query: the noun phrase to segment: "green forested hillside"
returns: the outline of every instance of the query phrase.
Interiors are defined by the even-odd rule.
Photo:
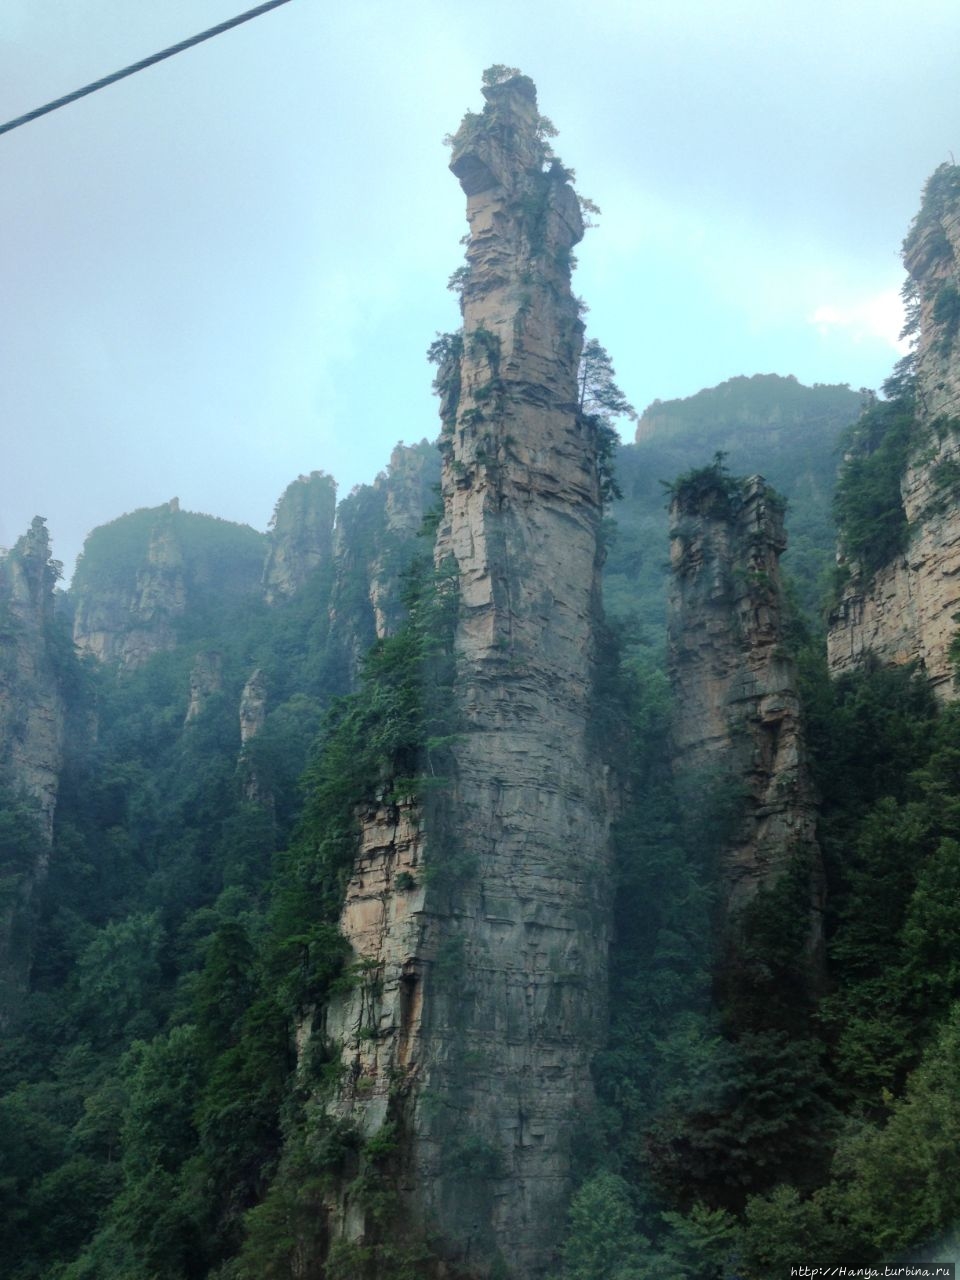
[[[389,1125],[368,1141],[322,1109],[336,1069],[318,1048],[297,1064],[294,1031],[336,985],[365,980],[347,967],[336,925],[358,812],[390,777],[442,798],[453,662],[449,647],[456,591],[432,569],[424,541],[385,532],[383,496],[362,490],[341,506],[341,533],[353,551],[319,571],[287,605],[202,610],[175,648],[122,675],[66,657],[78,716],[97,719],[90,745],[68,757],[47,881],[30,925],[34,958],[31,988],[0,1050],[0,1265],[10,1280],[415,1280],[429,1274],[429,1242],[408,1238],[396,1223],[396,1142]],[[665,750],[671,703],[659,648],[666,539],[660,480],[707,461],[732,438],[696,426],[620,450],[620,487],[607,570],[612,612],[623,620],[620,650],[609,636],[597,693],[598,741],[615,744],[628,800],[616,824],[617,892],[609,1041],[594,1067],[601,1110],[585,1117],[578,1143],[578,1184],[556,1263],[561,1280],[770,1278],[817,1258],[860,1265],[917,1250],[960,1217],[960,967],[960,714],[936,707],[917,675],[870,668],[831,684],[818,637],[797,621],[791,643],[801,665],[810,747],[822,802],[821,838],[829,884],[828,987],[816,994],[807,983],[801,885],[788,879],[750,905],[739,982],[716,982],[717,855],[737,816],[738,794],[718,790],[691,805],[677,794]],[[818,449],[799,447],[779,471],[754,442],[748,463],[793,492],[792,509],[810,543],[793,564],[800,598],[812,602],[828,543],[826,508],[850,392],[789,387],[793,406],[819,405]],[[383,1229],[367,1246],[337,1249],[321,1270],[323,1201],[335,1179],[348,1178]],[[84,575],[131,575],[145,550],[136,514],[90,542]],[[373,640],[367,571],[373,554],[388,557],[395,584],[396,633],[372,647],[357,685],[354,651]],[[844,474],[837,507],[850,528],[876,517],[886,491],[855,466]],[[6,868],[34,856],[30,808],[8,795],[0,826]],[[197,564],[235,555],[249,574],[253,542],[210,521],[195,527]],[[271,693],[262,731],[241,751],[237,703],[255,669]],[[191,671],[199,653],[218,653],[222,683],[186,725]],[[876,432],[898,431],[896,414],[881,409]],[[751,403],[723,393],[733,404],[722,431]],[[752,393],[755,379],[724,385]]]
[[[740,919],[746,937],[736,981],[723,980],[712,941],[718,885],[716,862],[740,803],[734,789],[701,796],[691,810],[656,749],[669,730],[669,695],[663,678],[641,655],[627,675],[622,702],[633,709],[632,802],[619,826],[618,944],[614,957],[612,1042],[598,1063],[597,1080],[608,1107],[610,1130],[571,1208],[563,1280],[600,1280],[602,1275],[779,1278],[801,1263],[858,1266],[927,1257],[953,1258],[960,1201],[957,1191],[960,972],[953,958],[960,938],[960,847],[954,827],[960,788],[960,716],[957,704],[936,705],[922,673],[866,662],[857,673],[830,680],[820,637],[797,618],[790,645],[799,662],[808,745],[820,799],[819,836],[827,879],[826,985],[811,991],[804,942],[804,879],[760,893]],[[888,400],[874,404],[841,439],[847,458],[833,503],[845,549],[874,568],[903,547],[909,534],[898,487],[908,447],[917,438],[912,371],[906,361],[887,385]]]
[[[350,846],[354,805],[371,794],[382,758],[400,749],[418,705],[402,640],[371,658],[367,694],[343,703],[354,683],[357,636],[373,641],[372,618],[349,602],[366,595],[369,554],[392,554],[395,576],[423,550],[414,537],[397,549],[384,534],[383,495],[364,505],[362,492],[347,501],[344,513],[359,551],[354,560],[320,569],[291,603],[270,609],[248,595],[239,608],[221,598],[185,615],[179,646],[128,672],[67,658],[79,720],[97,727],[72,749],[62,781],[48,877],[19,943],[34,953],[32,981],[0,1049],[0,1197],[2,1274],[14,1277],[206,1276],[238,1249],[244,1213],[264,1197],[280,1156],[284,1113],[291,1105],[293,1011],[322,991],[343,963],[337,929],[344,841]],[[136,575],[154,513],[134,513],[91,539],[77,591]],[[184,540],[194,565],[220,566],[226,579],[260,570],[249,555],[250,531],[197,516]],[[5,875],[38,854],[30,807],[11,794],[0,827]],[[270,694],[261,731],[242,750],[238,709],[241,691],[254,670]],[[218,686],[186,723],[193,666],[210,652],[217,655]],[[412,702],[393,716],[385,686],[391,680]],[[328,872],[313,870],[316,842],[332,841]]]
[[[96,529],[88,537],[78,561],[73,586],[78,591],[134,590],[138,573],[147,563],[151,535],[155,530],[161,513],[167,514],[179,550],[188,584],[196,591],[220,604],[229,598],[247,594],[259,580],[265,551],[265,536],[247,526],[198,513],[162,508],[141,508]]]

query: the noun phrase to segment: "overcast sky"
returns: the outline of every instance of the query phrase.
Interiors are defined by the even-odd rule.
[[[574,288],[589,303],[589,332],[610,350],[623,389],[636,406],[692,393],[737,374],[792,373],[802,380],[878,387],[897,359],[899,248],[931,170],[960,151],[960,4],[949,0],[603,0],[408,0],[294,0],[271,13],[0,139],[0,251],[2,255],[0,545],[10,545],[36,514],[48,517],[56,553],[70,568],[88,530],[124,512],[179,496],[182,506],[266,527],[277,497],[296,474],[322,468],[338,477],[341,496],[385,467],[393,443],[436,436],[438,424],[424,352],[434,335],[460,321],[445,281],[462,259],[463,199],[441,142],[467,109],[479,110],[481,70],[495,62],[518,66],[538,83],[541,109],[561,130],[554,147],[604,214],[581,247]],[[0,119],[8,119],[251,7],[253,0],[4,0],[0,9]]]

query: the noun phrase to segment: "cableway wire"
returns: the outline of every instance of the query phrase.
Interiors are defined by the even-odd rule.
[[[0,126],[0,134],[6,133],[142,70],[280,6],[290,0],[268,0],[254,8],[105,77],[8,122]]]

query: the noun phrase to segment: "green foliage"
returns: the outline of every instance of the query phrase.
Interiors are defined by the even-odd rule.
[[[906,1071],[915,1064],[932,1025],[959,994],[949,953],[953,918],[947,910],[941,921],[944,933],[921,941],[934,883],[950,884],[954,841],[960,836],[956,796],[960,783],[957,716],[953,708],[938,714],[926,682],[907,670],[868,669],[829,686],[824,679],[808,698],[809,730],[826,815],[820,830],[829,879],[829,949],[835,988],[822,1003],[819,1016],[830,1050],[833,1071],[844,1092],[879,1107],[884,1090],[900,1089]]]
[[[292,1009],[319,998],[339,972],[343,949],[335,926],[347,877],[353,862],[357,832],[357,804],[388,794],[394,780],[426,774],[434,778],[443,773],[451,730],[449,690],[453,679],[452,630],[457,608],[456,581],[448,574],[433,575],[423,561],[415,567],[408,590],[409,622],[395,635],[378,643],[365,659],[361,690],[333,706],[315,758],[305,775],[306,802],[297,838],[278,864],[278,883],[271,919],[275,943],[273,961]]]
[[[563,1265],[562,1280],[641,1280],[641,1259],[649,1242],[637,1231],[630,1188],[623,1178],[608,1172],[601,1172],[583,1184],[571,1202],[567,1235],[562,1250]]]
[[[868,1128],[853,1136],[837,1153],[837,1174],[850,1179],[844,1207],[852,1221],[855,1237],[871,1241],[875,1251],[892,1253],[940,1232],[960,1216],[960,1009],[953,1010],[909,1081],[903,1098],[896,1104],[885,1127]]]
[[[832,1264],[861,1265],[887,1261],[907,1250],[913,1251],[944,1232],[960,1215],[957,1160],[960,1113],[957,1104],[960,1066],[959,1011],[954,1008],[907,1083],[903,1097],[894,1101],[884,1122],[851,1121],[836,1148],[831,1179],[809,1197],[802,1197],[794,1187],[783,1186],[748,1203],[738,1242],[738,1259],[747,1280],[766,1280],[798,1256],[829,1258]]]
[[[167,511],[121,521],[88,546],[88,588],[109,589],[136,573],[158,517],[170,520],[187,578],[200,588],[211,574],[209,610],[190,603],[179,646],[120,678],[107,670],[78,685],[74,698],[82,720],[96,703],[100,737],[88,757],[73,755],[61,782],[54,849],[42,847],[31,808],[10,797],[0,810],[0,845],[9,906],[40,857],[49,854],[50,874],[35,902],[36,944],[30,995],[0,1050],[0,1113],[17,1098],[24,1131],[50,1139],[7,1148],[5,1223],[15,1227],[0,1268],[17,1280],[37,1280],[60,1267],[75,1280],[142,1280],[206,1276],[237,1253],[247,1212],[271,1186],[283,1144],[281,1113],[291,1096],[290,1011],[299,989],[325,989],[341,973],[344,944],[329,913],[319,921],[305,885],[299,914],[285,893],[284,861],[304,854],[289,838],[304,801],[297,782],[333,694],[350,690],[354,647],[374,631],[366,583],[374,557],[388,576],[412,559],[417,544],[387,537],[382,490],[365,489],[340,506],[357,555],[334,584],[330,570],[318,572],[293,600],[268,612],[248,600],[241,611],[220,605],[248,579],[258,581],[263,543],[224,523]],[[270,699],[267,721],[241,760],[236,710],[241,689],[253,669],[260,668]],[[218,653],[224,692],[209,698],[200,716],[184,727],[190,671],[198,651]],[[428,492],[435,455],[426,443],[402,458]],[[306,933],[312,947],[306,971],[284,964]],[[255,804],[243,795],[251,771],[269,800]],[[404,605],[389,602],[392,621]]]
[[[492,378],[496,379],[499,375],[501,352],[501,342],[498,335],[480,325],[474,329],[467,335],[466,348],[471,358],[475,360],[485,360],[489,365]]]
[[[325,1280],[420,1280],[438,1264],[399,1213],[400,1089],[384,1126],[364,1142],[355,1126],[328,1116],[323,1101],[340,1069],[315,1029],[295,1072],[291,1030],[319,1028],[330,993],[373,977],[349,969],[337,922],[363,808],[418,797],[431,835],[423,879],[434,901],[457,897],[475,872],[445,824],[445,791],[459,726],[453,713],[455,580],[421,560],[390,605],[391,637],[375,645],[357,680],[353,656],[373,635],[369,565],[394,578],[413,557],[412,545],[388,533],[383,489],[360,489],[341,505],[340,524],[352,555],[269,615],[245,595],[259,571],[261,536],[175,511],[134,513],[90,539],[78,577],[80,590],[122,589],[141,568],[160,521],[175,542],[194,605],[180,629],[181,646],[120,680],[76,666],[63,617],[51,620],[49,651],[81,710],[97,704],[101,735],[88,763],[70,762],[63,781],[49,880],[36,902],[37,946],[30,998],[0,1053],[0,1269],[13,1280],[238,1280],[301,1276],[326,1250],[324,1204],[341,1189],[372,1226],[364,1241],[333,1246]],[[914,1246],[958,1217],[960,1126],[960,716],[934,708],[923,680],[872,669],[830,685],[813,647],[800,636],[807,723],[825,813],[821,831],[829,882],[830,989],[815,1009],[806,973],[808,867],[799,861],[740,913],[732,951],[716,953],[717,864],[743,801],[733,778],[675,779],[668,767],[669,693],[656,641],[665,536],[654,479],[681,471],[677,495],[734,511],[741,494],[722,453],[732,440],[792,496],[794,554],[808,602],[829,542],[825,518],[832,480],[828,448],[853,392],[748,378],[650,412],[651,440],[618,450],[624,499],[609,543],[608,584],[618,612],[639,617],[622,669],[614,635],[601,636],[590,740],[619,771],[627,800],[616,824],[616,940],[611,953],[611,1037],[594,1065],[599,1109],[584,1113],[578,1188],[560,1254],[564,1280],[767,1278],[802,1258],[862,1260]],[[872,408],[857,427],[837,502],[850,555],[883,557],[906,536],[896,484],[912,439],[912,367],[901,367],[895,400]],[[605,503],[620,495],[611,474],[617,415],[631,415],[606,352],[593,341],[585,345],[578,410],[595,435]],[[42,850],[31,806],[7,793],[0,808],[0,885],[12,908]],[[446,1176],[464,1182],[484,1205],[505,1165],[501,1150],[462,1125],[445,1146]],[[453,1026],[471,997],[463,988],[464,938],[453,932],[438,953],[433,976]],[[268,721],[238,762],[237,695],[255,666],[271,691]],[[224,689],[184,728],[190,665],[210,648],[221,655]],[[463,335],[434,343],[446,433],[456,420]],[[553,184],[572,177],[558,162],[540,174],[523,210],[531,243],[541,231]],[[924,233],[937,239],[932,221],[956,194],[952,171],[930,186]],[[487,398],[495,402],[500,343],[481,329],[468,342],[491,367]],[[943,290],[933,305],[945,332],[956,329],[956,291]],[[485,117],[468,117],[461,140],[496,118],[496,92]],[[493,90],[518,73],[498,65],[484,79]],[[479,1074],[484,1063],[464,1051],[453,1070]],[[553,126],[537,123],[545,166]],[[16,619],[6,610],[0,639],[16,639]],[[948,498],[956,477],[944,467],[937,481]],[[417,887],[407,871],[394,880],[401,894]]]
[[[742,504],[743,478],[731,475],[725,463],[726,454],[718,450],[711,465],[691,469],[666,486],[672,501],[676,503],[680,511],[697,510],[709,511],[723,518],[732,519]]]
[[[482,75],[482,84],[487,87],[503,83],[522,74],[518,68],[507,66],[503,64],[495,64],[485,69]]]
[[[618,944],[611,957],[611,1032],[608,1046],[596,1063],[596,1077],[601,1098],[616,1120],[625,1166],[637,1175],[645,1162],[644,1135],[679,1065],[684,1079],[697,1076],[696,1046],[705,1034],[701,1020],[709,999],[713,897],[710,860],[717,846],[707,837],[714,816],[705,808],[687,809],[687,816],[704,818],[686,831],[674,780],[661,748],[670,721],[671,703],[666,677],[651,654],[635,658],[607,691],[607,701],[626,711],[632,731],[625,747],[608,733],[606,744],[618,753],[631,801],[613,830],[617,882],[614,900]],[[608,656],[608,665],[616,661],[615,651]]]
[[[122,920],[110,922],[97,932],[77,960],[77,1010],[83,1024],[94,1041],[130,1040],[151,1034],[156,1028],[157,1018],[154,1006],[160,985],[160,959],[164,936],[158,913],[136,914]]]
[[[25,884],[46,852],[45,842],[39,828],[36,802],[21,797],[8,787],[0,785],[0,913],[16,910]]]
[[[213,612],[250,594],[259,582],[266,546],[265,536],[247,526],[205,515],[161,507],[139,509],[94,530],[87,539],[78,562],[71,590],[77,596],[119,592],[133,594],[138,573],[147,563],[151,541],[159,534],[165,536],[183,574],[192,605],[186,625],[208,625]]]
[[[808,1032],[812,1003],[808,943],[811,926],[810,899],[813,872],[808,856],[795,855],[775,884],[764,886],[731,919],[727,948],[717,967],[714,990],[726,1027],[759,1033],[773,1029],[801,1039]]]
[[[612,418],[636,418],[636,412],[615,382],[615,370],[609,355],[596,339],[590,339],[583,345],[578,374],[578,408],[581,415],[601,417],[606,423]]]
[[[960,289],[955,283],[949,282],[941,286],[935,298],[933,310],[933,320],[940,330],[939,342],[940,350],[945,354],[949,351],[960,328]]]
[[[833,1097],[851,1117],[832,1139],[822,1117],[803,1128],[822,1144],[821,1163],[806,1180],[794,1168],[790,1181],[748,1199],[737,1240],[738,1274],[764,1280],[801,1255],[855,1265],[887,1259],[943,1231],[957,1216],[951,1160],[955,1142],[958,971],[954,959],[960,939],[955,883],[960,872],[960,727],[954,707],[937,712],[925,683],[908,672],[868,668],[831,686],[807,658],[803,664],[811,740],[826,814],[820,831],[830,885],[828,931],[832,984],[813,1022],[825,1050]],[[769,1091],[775,1078],[766,1066],[760,1078]]]
[[[940,258],[949,257],[952,252],[942,226],[942,218],[954,209],[960,193],[960,166],[944,163],[937,168],[925,185],[920,209],[903,244],[903,251],[906,256],[926,237],[931,243],[934,253]]]
[[[845,386],[804,386],[792,377],[758,375],[735,378],[682,400],[652,403],[640,418],[637,443],[619,446],[616,458],[617,481],[625,497],[611,506],[611,528],[604,571],[604,590],[606,614],[630,621],[632,631],[652,646],[662,644],[665,630],[667,582],[667,522],[660,481],[698,468],[719,451],[734,474],[762,474],[787,500],[788,548],[782,563],[796,585],[798,604],[804,616],[815,622],[822,606],[821,576],[831,572],[835,561],[836,533],[831,508],[837,468],[836,447],[840,435],[860,413],[862,396]]]
[[[732,1215],[722,1210],[710,1209],[701,1204],[695,1204],[687,1214],[667,1212],[660,1216],[668,1229],[660,1242],[661,1255],[657,1260],[656,1275],[668,1274],[683,1280],[714,1280],[736,1269],[738,1262],[734,1252],[736,1237],[736,1222]]]
[[[428,361],[437,365],[437,371],[433,383],[433,389],[440,398],[440,412],[445,432],[449,434],[454,428],[461,392],[461,360],[463,352],[463,331],[450,334],[439,334],[427,350]]]
[[[608,353],[594,338],[585,343],[581,356],[578,374],[578,411],[582,422],[594,431],[602,503],[607,506],[616,499],[621,499],[623,494],[616,480],[614,466],[619,437],[613,425],[614,420],[621,417],[636,418],[636,412],[615,382],[615,371]]]
[[[750,1280],[765,1280],[769,1277],[788,1274],[799,1258],[829,1259],[831,1264],[840,1265],[842,1254],[838,1252],[838,1239],[835,1229],[825,1214],[823,1194],[805,1198],[794,1186],[782,1184],[765,1196],[754,1196],[748,1201],[739,1237],[737,1254],[738,1272]],[[862,1263],[864,1259],[856,1253],[856,1243],[848,1240],[841,1242],[850,1250],[851,1262],[855,1258]]]
[[[834,504],[845,555],[859,562],[864,572],[871,573],[905,550],[909,534],[906,516],[902,503],[900,485],[909,452],[916,438],[912,398],[878,403],[866,411],[853,428],[846,444],[848,454],[838,480]]]
[[[471,270],[468,264],[463,264],[454,271],[449,278],[447,284],[448,290],[456,293],[458,297],[462,299],[465,290],[470,280],[471,274]]]
[[[824,1138],[834,1123],[817,1045],[811,1041],[803,949],[808,917],[796,905],[804,895],[807,869],[802,867],[757,903],[740,925],[740,988],[716,993],[715,914],[718,857],[740,807],[724,779],[690,779],[689,797],[668,769],[662,747],[671,712],[663,675],[650,661],[634,663],[619,691],[619,701],[631,720],[631,742],[627,752],[630,804],[614,832],[619,882],[615,892],[617,944],[612,956],[610,1041],[595,1065],[598,1090],[611,1126],[603,1159],[662,1207],[702,1205],[704,1213],[739,1209],[750,1192],[772,1185],[786,1173],[809,1182],[823,1163]],[[647,1228],[658,1250],[665,1228],[655,1214]],[[710,1007],[719,993],[721,1008]]]

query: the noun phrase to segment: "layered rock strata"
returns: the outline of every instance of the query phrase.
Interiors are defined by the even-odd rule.
[[[807,766],[794,661],[784,646],[783,604],[779,560],[786,546],[782,504],[759,475],[737,484],[716,468],[709,468],[679,485],[670,508],[671,581],[668,660],[675,701],[673,736],[675,767],[693,802],[701,804],[717,787],[738,795],[738,810],[722,852],[723,905],[729,919],[763,887],[773,886],[800,857],[810,869],[810,952],[819,957],[822,935],[823,876],[816,836],[816,799]]]
[[[920,213],[904,247],[904,259],[918,308],[916,422],[899,491],[910,535],[906,551],[870,576],[855,561],[847,564],[851,577],[829,621],[828,652],[831,673],[838,675],[857,667],[869,653],[889,664],[917,663],[942,701],[956,696],[949,650],[957,630],[956,615],[960,607],[960,407],[960,166],[942,166],[930,181]]]
[[[608,918],[608,798],[597,746],[588,742],[598,592],[600,491],[596,430],[578,414],[577,375],[582,328],[570,289],[570,252],[583,233],[579,203],[561,165],[549,162],[533,84],[517,77],[486,89],[483,116],[467,116],[455,139],[451,167],[466,195],[470,233],[463,298],[464,332],[446,340],[441,375],[444,514],[436,545],[436,563],[454,572],[460,587],[455,701],[462,731],[454,746],[455,768],[441,806],[380,805],[364,819],[361,850],[340,923],[367,981],[328,1012],[327,1033],[339,1045],[345,1073],[335,1109],[372,1134],[388,1114],[399,1115],[405,1132],[401,1188],[410,1217],[422,1223],[455,1275],[540,1277],[551,1267],[571,1181],[571,1139],[591,1104],[590,1059],[604,1038]],[[370,1225],[350,1199],[339,1207],[339,1230],[359,1238]]]

